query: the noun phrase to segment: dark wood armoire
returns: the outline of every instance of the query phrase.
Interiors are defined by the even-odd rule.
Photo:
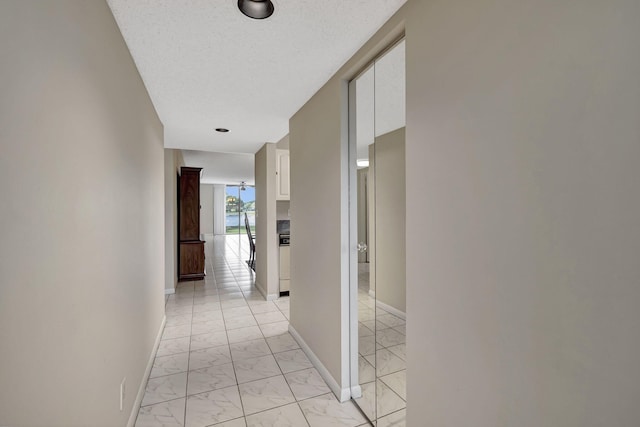
[[[203,280],[205,268],[204,243],[200,238],[200,178],[201,168],[182,167],[178,179],[178,246],[179,268],[178,281]]]

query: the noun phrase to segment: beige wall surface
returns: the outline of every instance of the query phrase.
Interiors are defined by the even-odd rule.
[[[340,118],[341,100],[339,83],[324,86],[290,121],[291,221],[291,314],[290,323],[301,336],[339,384],[343,371],[341,364],[341,318],[340,314],[341,300],[341,231],[340,227],[341,181],[341,135]]]
[[[66,1],[52,2],[8,1],[0,2],[0,50],[3,60],[0,70],[0,195],[0,282],[0,426],[125,426],[163,320],[164,256],[164,172],[163,129],[106,2]],[[119,411],[119,387],[126,376],[125,411]]]
[[[275,181],[276,151],[276,144],[267,143],[256,153],[254,165],[255,169],[256,219],[256,284],[266,296],[276,297],[279,291],[278,245],[276,227],[276,185]]]
[[[351,247],[348,241],[348,213],[345,208],[348,202],[348,179],[347,156],[348,151],[347,82],[373,60],[375,53],[379,52],[402,34],[402,11],[390,19],[375,36],[358,51],[290,120],[291,192],[291,323],[329,372],[337,384],[344,389],[349,387],[349,333],[341,327],[349,322],[349,253],[355,250],[355,241]]]
[[[637,257],[640,252],[640,125],[640,50],[640,1],[495,0],[489,1],[458,0],[454,1],[412,1],[407,23],[407,288],[408,426],[547,426],[640,426],[640,333],[640,264]]]
[[[169,149],[165,149],[164,154],[165,168],[164,172],[165,190],[165,291],[168,293],[173,293],[177,284],[178,273],[177,236],[178,229],[177,218],[177,172],[181,166],[184,166],[184,161],[180,150]]]
[[[214,216],[213,200],[214,196],[214,188],[212,184],[200,184],[200,203],[201,207],[200,214],[200,234],[213,234]]]
[[[392,307],[406,314],[406,261],[405,257],[406,243],[405,224],[406,214],[405,173],[405,129],[404,127],[375,138],[375,221],[376,237],[375,282],[376,300]]]

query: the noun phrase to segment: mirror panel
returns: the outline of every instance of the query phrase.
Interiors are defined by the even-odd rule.
[[[405,229],[406,209],[405,174],[405,42],[401,41],[376,60],[372,66],[353,81],[355,94],[351,111],[355,119],[355,139],[359,164],[366,158],[368,167],[358,167],[357,177],[358,201],[358,373],[357,379],[362,395],[354,400],[371,421],[381,420],[403,426],[406,403],[406,342]]]

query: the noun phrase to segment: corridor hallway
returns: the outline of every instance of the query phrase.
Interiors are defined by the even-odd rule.
[[[204,281],[180,282],[174,295],[168,296],[166,304],[167,321],[136,423],[136,427],[176,426],[199,427],[213,426],[221,427],[286,426],[299,427],[344,426],[352,427],[370,425],[351,401],[340,404],[288,331],[289,297],[281,298],[274,302],[266,301],[256,287],[254,274],[247,266],[248,244],[240,245],[241,236],[212,236],[206,239],[206,277]]]

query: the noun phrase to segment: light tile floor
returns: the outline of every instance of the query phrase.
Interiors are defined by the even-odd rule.
[[[167,298],[166,309],[167,321],[136,423],[136,427],[167,426],[203,427],[207,426],[226,427],[292,427],[359,426],[370,425],[352,402],[339,403],[288,331],[289,297],[268,303],[255,287],[253,273],[243,260],[249,256],[235,237],[217,236],[206,240],[207,277],[202,281],[180,283],[175,294]]]
[[[377,422],[377,427],[405,427],[406,407],[406,341],[405,336],[406,322],[402,319],[376,305],[376,301],[369,293],[369,277],[368,264],[359,264],[358,308],[359,376],[363,396],[355,401],[368,418]]]

